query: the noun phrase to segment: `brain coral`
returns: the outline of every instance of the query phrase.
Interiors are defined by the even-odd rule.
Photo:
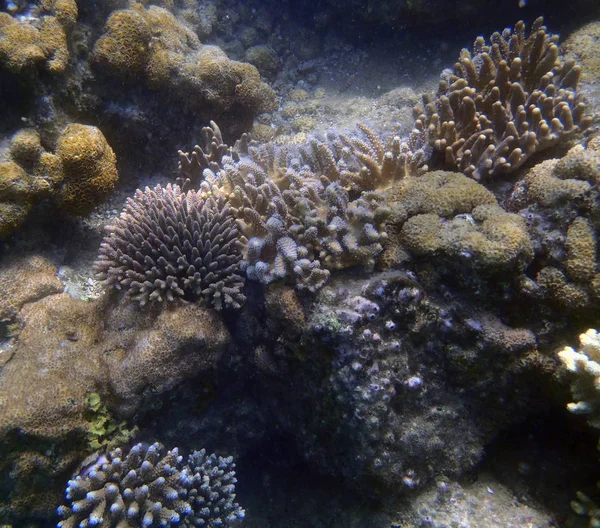
[[[135,197],[129,199],[126,206],[102,244],[96,268],[99,276],[108,286],[120,289],[124,288],[129,296],[143,305],[149,302],[171,301],[179,297],[189,299],[204,298],[218,310],[224,307],[239,308],[245,299],[242,292],[244,281],[238,272],[242,256],[238,231],[230,207],[222,196],[204,198],[195,191],[182,192],[178,185],[168,185],[164,190],[161,186],[136,192]]]
[[[560,62],[557,43],[558,37],[547,33],[541,17],[532,24],[528,36],[523,21],[517,23],[513,31],[507,29],[490,37],[491,45],[486,44],[482,36],[476,39],[472,53],[464,48],[453,70],[444,70],[435,100],[424,97],[424,109],[417,109],[417,128],[427,128],[429,140],[448,166],[456,168],[475,179],[480,180],[516,170],[535,152],[548,148],[590,125],[591,118],[585,116],[585,106],[576,90],[582,69],[572,61]]]
[[[71,506],[62,506],[57,511],[64,520],[57,525],[62,528],[74,528],[78,526],[106,525],[123,528],[184,526],[230,527],[245,517],[245,511],[235,501],[235,466],[231,457],[225,458],[214,455],[206,456],[204,450],[191,452],[185,465],[176,447],[167,453],[159,442],[146,447],[142,444],[136,444],[126,455],[120,448],[108,453],[99,459],[86,474],[69,481],[66,494]]]

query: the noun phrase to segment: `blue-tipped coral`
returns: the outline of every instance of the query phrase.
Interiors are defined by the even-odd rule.
[[[186,465],[176,448],[165,453],[165,449],[159,442],[146,447],[141,443],[134,446],[125,457],[122,449],[117,449],[99,458],[93,466],[68,483],[66,496],[71,506],[61,506],[57,512],[63,520],[57,524],[61,528],[74,528],[78,526],[98,526],[110,528],[144,528],[177,526],[190,527],[231,527],[243,519],[245,512],[235,501],[235,465],[231,457],[223,458],[212,454],[207,457],[204,449],[190,454]]]

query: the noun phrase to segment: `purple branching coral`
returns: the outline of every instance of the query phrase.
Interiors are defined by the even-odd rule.
[[[193,299],[202,297],[216,309],[229,308],[240,308],[245,300],[243,293],[244,278],[238,273],[242,256],[240,248],[242,243],[231,209],[223,196],[203,196],[192,190],[184,194],[177,185],[168,185],[164,189],[160,185],[152,189],[138,190],[133,198],[129,198],[123,211],[114,224],[101,246],[96,268],[98,276],[107,286],[126,290],[128,296],[142,305],[178,298]]]
[[[98,461],[84,473],[69,481],[65,494],[70,506],[59,506],[58,513],[63,520],[58,524],[59,528],[74,528],[80,526],[102,526],[108,528],[146,528],[180,526],[185,527],[217,527],[226,528],[236,525],[244,518],[245,512],[235,501],[235,466],[231,457],[225,458],[214,455],[206,456],[205,450],[190,453],[186,464],[176,448],[167,452],[160,443],[147,446],[138,443],[126,454],[119,448],[100,457]]]
[[[204,148],[198,146],[189,154],[180,152],[180,176],[177,182],[184,188],[197,188],[203,195],[214,194],[226,196],[234,214],[239,229],[247,241],[242,266],[248,278],[264,284],[284,279],[296,284],[297,289],[318,290],[328,279],[331,271],[356,266],[372,269],[387,237],[386,220],[390,212],[385,203],[386,191],[409,174],[415,175],[426,170],[427,153],[420,149],[420,145],[428,146],[419,131],[415,131],[406,143],[395,137],[385,144],[370,128],[361,124],[357,135],[331,134],[324,138],[314,138],[303,145],[278,148],[271,144],[260,146],[250,145],[245,137],[232,149],[224,144],[218,127],[213,123],[204,130],[206,139]]]

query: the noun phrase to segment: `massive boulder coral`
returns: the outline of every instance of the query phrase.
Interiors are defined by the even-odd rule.
[[[36,195],[32,177],[26,173],[24,169],[14,162],[2,162],[0,165],[0,238],[5,238],[17,229],[25,220],[29,214],[35,201]]]
[[[598,232],[600,225],[600,211],[597,184],[600,180],[600,136],[590,139],[587,146],[578,145],[569,150],[563,158],[547,160],[529,169],[515,185],[508,203],[508,209],[517,212],[525,220],[529,235],[534,244],[535,256],[530,294],[538,298],[544,298],[563,310],[596,313],[596,301],[600,296],[600,273],[597,256]]]
[[[201,110],[206,114],[219,115],[228,112],[251,116],[274,108],[274,93],[266,84],[261,82],[259,73],[253,65],[230,60],[224,52],[216,46],[202,45],[195,32],[166,9],[156,6],[144,7],[138,4],[131,8],[114,11],[107,20],[105,32],[96,42],[91,58],[99,73],[107,73],[132,82],[142,75],[150,88],[164,92],[191,110]]]
[[[58,511],[62,521],[57,524],[61,528],[73,528],[77,526],[98,524],[123,527],[183,526],[232,527],[244,518],[245,512],[235,501],[235,466],[231,457],[225,458],[212,454],[208,457],[204,450],[191,452],[185,464],[177,448],[166,452],[161,444],[155,443],[147,447],[142,444],[135,444],[126,454],[119,448],[103,456],[83,475],[69,481],[66,494],[71,506],[61,506]]]
[[[7,13],[0,13],[0,68],[5,68],[12,73],[21,74],[35,71],[36,66],[54,74],[63,73],[68,65],[69,53],[67,42],[67,33],[77,19],[78,11],[77,6],[74,0],[45,0],[38,5],[39,17],[30,17],[26,20],[14,18]]]
[[[25,220],[35,204],[45,197],[54,201],[59,209],[69,214],[85,216],[97,205],[107,198],[118,181],[118,173],[115,154],[102,133],[97,127],[79,124],[71,124],[64,128],[58,138],[55,153],[49,152],[43,148],[39,133],[33,129],[23,129],[16,132],[11,139],[9,154],[13,161],[0,163],[0,207],[4,213],[0,222],[0,237],[5,237],[15,231]]]
[[[390,202],[394,212],[389,226],[390,243],[383,261],[394,265],[393,253],[402,253],[402,249],[407,250],[412,257],[439,258],[442,263],[456,271],[469,274],[476,270],[486,274],[503,271],[521,272],[533,259],[533,248],[523,219],[502,209],[498,204],[493,194],[480,184],[459,173],[434,171],[417,178],[409,178],[400,182],[390,194]]]
[[[134,306],[109,307],[104,303],[75,300],[63,292],[24,306],[17,317],[21,330],[12,358],[0,371],[0,508],[4,515],[17,519],[50,516],[60,501],[60,488],[78,463],[90,452],[89,433],[96,421],[90,414],[90,393],[97,393],[116,416],[129,417],[152,398],[171,389],[183,381],[211,371],[229,343],[229,332],[215,311],[193,304],[173,306],[158,313],[141,312]]]
[[[182,192],[178,185],[169,185],[163,189],[160,185],[152,189],[138,190],[133,198],[129,198],[121,215],[109,229],[110,233],[101,245],[99,258],[95,266],[99,277],[107,286],[126,290],[128,296],[142,305],[165,300],[172,301],[176,298],[196,299],[202,297],[216,309],[229,308],[240,308],[245,299],[243,293],[244,279],[239,273],[242,241],[236,228],[231,208],[223,196],[202,198],[197,191]]]
[[[534,153],[556,145],[589,126],[592,118],[585,115],[585,106],[577,91],[581,68],[571,60],[563,62],[559,59],[558,37],[548,33],[541,17],[532,24],[528,35],[522,21],[518,22],[512,31],[508,29],[490,36],[491,46],[481,36],[475,40],[472,53],[464,48],[453,70],[444,70],[434,101],[424,97],[424,108],[416,109],[417,128],[426,130],[430,142],[448,167],[453,167],[478,180],[483,180],[516,170]]]

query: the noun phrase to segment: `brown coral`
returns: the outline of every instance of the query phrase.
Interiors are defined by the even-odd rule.
[[[108,310],[106,304],[76,300],[65,294],[50,296],[21,308],[19,316],[23,328],[13,357],[0,371],[0,469],[4,475],[11,471],[10,493],[0,493],[0,506],[6,511],[23,517],[42,510],[44,515],[51,515],[60,497],[55,491],[61,489],[77,462],[81,460],[88,428],[87,414],[89,390],[99,392],[112,410],[127,414],[133,414],[147,395],[161,393],[188,378],[210,370],[223,352],[229,340],[229,333],[215,312],[196,305],[175,306],[158,314],[143,313],[130,306]],[[48,494],[49,501],[40,501]],[[31,504],[36,496],[39,502]]]
[[[12,257],[3,262],[0,272],[0,320],[7,320],[15,317],[24,304],[36,301],[46,296],[62,292],[64,286],[57,277],[57,268],[49,260],[37,255],[24,255]]]
[[[0,163],[0,238],[4,238],[8,236],[24,222],[28,215],[33,205],[34,197],[34,189],[32,179],[20,166],[13,162]]]
[[[105,200],[113,189],[118,179],[116,160],[114,153],[100,130],[96,127],[78,124],[71,124],[64,129],[59,138],[57,145],[56,154],[60,161],[63,171],[63,176],[58,193],[59,206],[66,212],[77,215],[86,215],[99,203]]]
[[[424,97],[425,108],[417,110],[417,128],[426,131],[431,143],[447,164],[478,180],[513,171],[522,165],[533,153],[553,146],[589,126],[591,118],[585,116],[585,107],[576,91],[582,69],[572,61],[560,62],[556,36],[547,33],[541,17],[533,23],[528,36],[523,21],[518,22],[513,31],[492,34],[490,46],[480,37],[475,41],[472,53],[464,49],[452,71],[445,70],[435,100]]]
[[[128,9],[115,11],[107,21],[105,32],[96,42],[92,55],[92,63],[100,67],[99,72],[107,71],[113,75],[132,81],[142,74],[151,89],[163,91],[190,109],[204,108],[206,112],[221,113],[225,111],[237,110],[244,114],[252,115],[274,108],[274,93],[267,85],[261,82],[257,69],[253,65],[230,60],[222,50],[215,46],[203,46],[194,31],[164,8],[153,6],[146,8],[138,4]]]
[[[34,71],[35,67],[42,66],[51,73],[63,73],[68,65],[69,56],[66,30],[75,20],[77,16],[77,8],[71,0],[60,0],[48,8],[50,14],[29,22],[15,19],[6,13],[0,13],[0,65],[17,74]]]

